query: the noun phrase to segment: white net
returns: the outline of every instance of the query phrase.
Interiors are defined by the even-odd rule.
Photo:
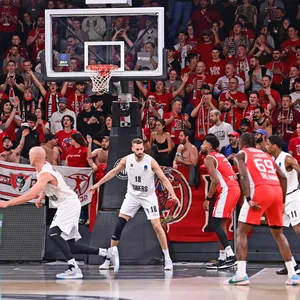
[[[112,73],[112,71],[116,70],[118,67],[114,65],[91,65],[86,68],[91,72],[90,75],[93,85],[92,91],[95,93],[102,95],[103,94],[108,93],[109,89],[109,84]]]

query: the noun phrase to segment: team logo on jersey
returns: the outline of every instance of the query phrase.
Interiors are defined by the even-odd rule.
[[[90,177],[87,175],[80,173],[76,173],[69,176],[65,176],[65,177],[70,179],[75,180],[75,185],[74,192],[79,196],[83,195],[87,190],[89,186],[90,181]]]
[[[147,171],[148,170],[148,166],[146,165],[144,165],[144,171]]]
[[[128,176],[126,171],[124,168],[124,170],[117,174],[116,177],[120,179],[121,180],[127,180],[128,178]],[[121,158],[120,158],[114,163],[113,168],[114,168],[118,166],[121,160]],[[133,164],[131,164],[130,167],[133,167]]]
[[[172,185],[176,194],[176,195],[180,202],[180,208],[177,202],[170,198],[169,192],[163,185],[161,181],[156,177],[155,180],[156,194],[157,194],[160,212],[161,223],[166,230],[169,231],[169,226],[174,223],[180,222],[188,213],[192,202],[192,192],[190,187],[188,183],[182,173],[177,170],[167,167],[161,167],[166,177],[168,178]]]
[[[19,193],[23,193],[27,191],[31,187],[32,175],[24,175],[23,173],[15,174],[11,173],[11,185],[14,189],[16,191]]]

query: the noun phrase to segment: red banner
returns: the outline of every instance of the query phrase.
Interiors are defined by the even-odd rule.
[[[181,207],[178,207],[176,202],[169,198],[169,194],[158,179],[156,182],[156,188],[161,214],[161,222],[167,233],[169,241],[180,242],[209,242],[218,241],[217,236],[211,230],[209,223],[209,213],[204,211],[203,205],[210,183],[210,179],[205,168],[201,168],[200,172],[201,182],[197,190],[194,186],[188,184],[190,168],[185,166],[179,166],[177,170],[171,168],[163,167],[162,168],[166,176],[171,182],[177,196],[181,203]],[[232,234],[233,223],[231,219],[228,223],[229,230],[229,239],[233,239],[233,232]]]

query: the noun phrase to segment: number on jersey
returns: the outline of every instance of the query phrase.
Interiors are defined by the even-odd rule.
[[[258,158],[253,160],[257,169],[260,173],[263,179],[274,180],[278,181],[278,178],[276,174],[276,170],[272,161],[268,159],[260,159]]]

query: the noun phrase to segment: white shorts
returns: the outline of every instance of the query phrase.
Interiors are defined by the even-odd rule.
[[[127,193],[124,200],[120,210],[120,213],[131,217],[132,219],[136,213],[139,209],[142,206],[147,216],[148,221],[149,220],[153,219],[157,219],[160,217],[159,210],[158,202],[156,194],[150,195],[144,198],[137,197],[132,195],[130,195]]]
[[[81,238],[81,236],[78,230],[78,226],[80,215],[81,209],[81,205],[79,199],[75,198],[76,199],[67,199],[61,202],[58,206],[57,211],[51,223],[50,228],[52,228],[56,226],[59,227],[62,232],[61,236],[66,240],[74,239],[77,240]]]
[[[298,191],[286,196],[286,201],[288,201],[288,203],[286,204],[283,216],[283,224],[285,227],[294,226],[300,224],[300,192]]]

